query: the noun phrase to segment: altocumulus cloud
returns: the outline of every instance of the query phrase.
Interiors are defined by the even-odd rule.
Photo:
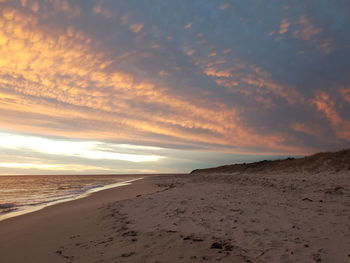
[[[37,169],[52,169],[68,160],[57,160],[49,167],[45,167],[45,157],[53,162],[52,155],[72,156],[82,160],[69,164],[72,170],[88,166],[88,160],[100,160],[90,165],[91,171],[116,171],[110,161],[116,161],[123,171],[128,167],[134,171],[142,171],[141,164],[135,160],[158,164],[160,169],[145,165],[149,171],[175,171],[180,163],[187,169],[222,163],[208,161],[207,157],[220,152],[223,160],[243,160],[249,156],[295,155],[350,146],[350,71],[350,36],[346,33],[350,23],[350,19],[346,11],[350,6],[346,1],[295,1],[288,3],[277,1],[212,1],[206,0],[184,1],[82,1],[60,1],[56,0],[36,1],[2,1],[0,3],[0,126],[6,135],[20,136],[22,147],[14,141],[7,141],[6,150],[31,152],[41,160],[27,163],[37,163]],[[16,167],[23,163],[8,157],[7,167]],[[35,137],[46,141],[29,147],[28,140]],[[124,144],[133,146],[132,153],[121,147]],[[182,157],[186,151],[186,159],[194,158],[192,165]],[[40,147],[46,144],[53,147]]]

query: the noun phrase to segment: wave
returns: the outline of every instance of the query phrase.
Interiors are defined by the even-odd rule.
[[[4,204],[0,204],[0,209],[8,209],[12,208],[16,206],[16,204],[12,203],[2,203]]]
[[[3,214],[13,212],[19,209],[15,206],[17,205],[13,203],[2,203],[4,204],[0,204],[0,214]]]

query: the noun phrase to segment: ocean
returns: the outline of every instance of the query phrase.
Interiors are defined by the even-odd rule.
[[[135,180],[140,179],[143,175],[23,175],[19,176],[15,175],[9,176],[0,176],[0,221],[12,217],[38,210],[50,205],[83,197],[91,193],[109,188],[116,187],[128,184]]]

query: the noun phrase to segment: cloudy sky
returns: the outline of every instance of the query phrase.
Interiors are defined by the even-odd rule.
[[[289,156],[297,156],[327,150],[336,150],[350,146],[350,2],[345,0],[329,1],[231,0],[70,0],[0,0],[0,174],[67,173],[126,173],[187,172],[195,168]]]

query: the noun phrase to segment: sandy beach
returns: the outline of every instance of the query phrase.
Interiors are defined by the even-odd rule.
[[[51,206],[35,212],[0,221],[0,263],[21,262],[74,262],[71,258],[68,259],[59,252],[62,246],[69,244],[78,237],[87,238],[94,240],[99,238],[100,228],[100,212],[106,204],[120,200],[133,198],[139,195],[152,193],[160,189],[153,183],[152,178],[149,178],[134,182],[132,185],[118,187],[94,193],[88,197]]]
[[[101,262],[244,262],[350,262],[350,180],[349,171],[327,172],[317,173],[212,173],[197,173],[185,175],[173,175],[146,178],[129,185],[96,193],[86,198],[49,207],[40,211],[0,222],[0,260],[5,263],[34,262]]]

